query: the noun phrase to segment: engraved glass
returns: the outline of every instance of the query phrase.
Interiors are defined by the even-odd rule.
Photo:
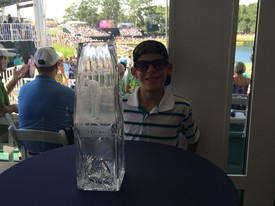
[[[78,65],[76,83],[75,87],[76,97],[74,120],[74,133],[77,152],[76,159],[77,181],[77,186],[80,190],[103,191],[119,191],[125,172],[125,167],[123,127],[123,119],[121,105],[122,102],[119,87],[119,74],[117,64],[116,48],[113,43],[103,42],[89,42],[87,43],[80,43],[78,49]]]

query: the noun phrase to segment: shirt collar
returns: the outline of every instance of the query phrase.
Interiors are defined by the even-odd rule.
[[[54,81],[56,80],[52,77],[43,75],[36,75],[36,79],[47,80],[48,81],[49,80]]]
[[[174,98],[173,94],[168,91],[169,90],[164,89],[164,94],[158,106],[158,112],[167,111],[173,109],[174,105]],[[134,93],[130,95],[128,99],[127,104],[133,106],[138,107],[139,105],[138,93],[139,89],[134,92]]]

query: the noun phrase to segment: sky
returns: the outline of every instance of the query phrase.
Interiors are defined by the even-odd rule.
[[[65,13],[65,9],[67,8],[73,3],[79,4],[82,1],[80,0],[44,0],[46,4],[46,17],[48,18],[52,18],[57,19],[60,21],[62,21],[62,17],[63,17]],[[26,18],[30,18],[33,19],[34,17],[34,13],[33,8],[24,8],[26,9],[21,9],[21,16]],[[6,7],[6,14],[10,14],[13,16],[17,16],[16,9],[16,7],[14,6],[9,6],[11,7]],[[240,5],[246,5],[257,2],[259,0],[238,0],[240,1]],[[165,5],[166,0],[153,0],[153,2],[158,4],[162,1]]]

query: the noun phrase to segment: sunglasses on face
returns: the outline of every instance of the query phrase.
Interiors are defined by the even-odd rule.
[[[146,72],[151,64],[153,66],[155,70],[164,70],[167,66],[170,63],[165,59],[156,59],[158,60],[148,61],[137,61],[134,63],[134,67],[137,68],[135,69],[141,72]]]

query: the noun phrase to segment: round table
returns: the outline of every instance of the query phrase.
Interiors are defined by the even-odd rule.
[[[160,144],[137,141],[125,141],[126,159],[126,173],[120,191],[115,192],[83,191],[78,190],[76,184],[75,145],[68,146],[52,150],[41,154],[23,161],[7,170],[0,175],[0,199],[1,205],[40,206],[83,206],[87,205],[92,206],[108,206],[112,205],[125,206],[179,206],[239,206],[239,195],[234,185],[227,175],[214,164],[198,155],[170,146]]]

